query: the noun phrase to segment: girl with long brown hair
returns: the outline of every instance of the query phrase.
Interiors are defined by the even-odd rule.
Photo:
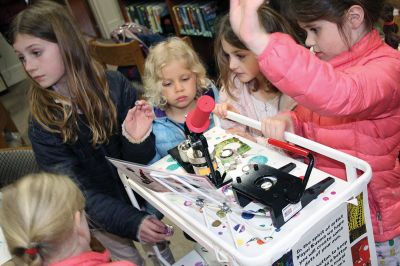
[[[164,240],[166,236],[164,233],[165,225],[156,219],[146,219],[149,214],[133,207],[128,200],[115,168],[107,161],[106,156],[141,163],[148,163],[155,156],[154,137],[150,130],[153,119],[152,108],[144,101],[137,101],[137,90],[118,72],[106,71],[91,58],[86,42],[78,30],[67,10],[63,6],[50,1],[39,1],[18,14],[11,25],[10,36],[13,46],[26,71],[31,82],[31,87],[28,94],[31,114],[29,125],[29,136],[39,165],[44,170],[68,175],[78,184],[85,194],[87,202],[86,208],[92,227],[100,229],[95,231],[95,235],[110,251],[112,255],[141,265],[143,261],[138,252],[133,248],[132,239],[139,240],[149,243],[156,243]]]
[[[295,101],[291,98],[283,94],[264,77],[258,65],[256,55],[246,47],[233,31],[229,19],[229,13],[222,17],[217,25],[215,43],[214,47],[219,73],[219,85],[221,86],[220,101],[216,106],[213,113],[221,118],[225,118],[228,111],[232,111],[246,116],[256,120],[260,120],[265,117],[276,115],[279,112],[291,111],[296,105]],[[275,11],[265,4],[258,12],[259,17],[268,32],[284,32],[295,36],[294,32],[287,21]],[[222,127],[233,133],[237,134],[263,145],[266,145],[265,139],[262,135],[261,131],[245,127],[237,123],[222,119],[221,122]]]

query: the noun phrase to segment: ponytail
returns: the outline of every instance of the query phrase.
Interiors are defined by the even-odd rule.
[[[74,224],[74,217],[77,211],[83,210],[85,203],[84,196],[75,183],[69,177],[44,173],[27,175],[16,182],[6,187],[2,190],[3,194],[1,203],[0,214],[0,226],[2,227],[10,252],[14,255],[17,265],[41,265],[47,260],[63,251],[65,245],[65,241],[70,235],[73,230]]]

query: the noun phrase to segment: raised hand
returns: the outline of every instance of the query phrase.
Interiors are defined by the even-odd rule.
[[[213,113],[218,116],[218,117],[222,119],[226,118],[227,114],[227,111],[231,111],[237,113],[239,113],[239,111],[230,104],[228,103],[219,103],[221,104],[216,104],[215,109],[214,107]]]
[[[146,101],[140,100],[135,103],[135,107],[131,108],[128,112],[124,122],[125,129],[131,138],[135,140],[141,140],[146,134],[149,131],[155,116],[154,115],[152,108]]]
[[[264,29],[260,23],[257,13],[258,8],[266,1],[264,0],[230,0],[230,21],[232,28],[235,33],[244,43],[251,51],[258,55],[262,53],[269,41],[269,36]]]

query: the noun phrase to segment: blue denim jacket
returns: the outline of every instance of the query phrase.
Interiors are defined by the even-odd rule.
[[[91,138],[90,130],[86,125],[83,115],[79,116],[78,127],[78,138],[76,142],[71,144],[64,143],[59,133],[49,132],[42,128],[36,120],[30,118],[29,129],[29,135],[38,164],[42,170],[68,175],[78,184],[84,193],[87,202],[86,209],[92,226],[101,228],[111,233],[124,237],[136,240],[138,227],[144,217],[148,214],[133,207],[128,198],[115,168],[104,156],[145,164],[153,158],[155,153],[154,135],[150,135],[142,144],[131,144],[126,138],[121,135],[121,125],[128,111],[134,104],[136,100],[136,89],[118,72],[109,71],[106,76],[110,90],[110,94],[117,108],[118,130],[106,144],[101,144],[94,148],[90,142]]]
[[[168,150],[175,147],[185,139],[184,124],[173,121],[167,117],[165,112],[157,108],[154,109],[156,117],[153,123],[153,128],[152,130],[156,140],[156,156],[152,159],[150,163],[153,163],[159,160],[168,154]],[[219,94],[214,84],[210,82],[209,90],[204,93],[204,95],[208,95],[214,98],[215,101],[218,102]],[[213,114],[211,114],[211,120],[209,128],[214,127],[214,123]]]

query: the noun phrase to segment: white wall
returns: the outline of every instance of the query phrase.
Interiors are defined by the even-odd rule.
[[[26,75],[22,65],[19,61],[13,49],[7,42],[4,37],[0,33],[0,71],[8,87],[13,85],[26,78]],[[0,91],[6,89],[5,85],[0,79]]]
[[[124,23],[124,20],[117,0],[89,0],[89,4],[93,12],[95,18],[99,27],[103,38],[108,39],[110,38],[110,32],[116,28],[120,25]]]

